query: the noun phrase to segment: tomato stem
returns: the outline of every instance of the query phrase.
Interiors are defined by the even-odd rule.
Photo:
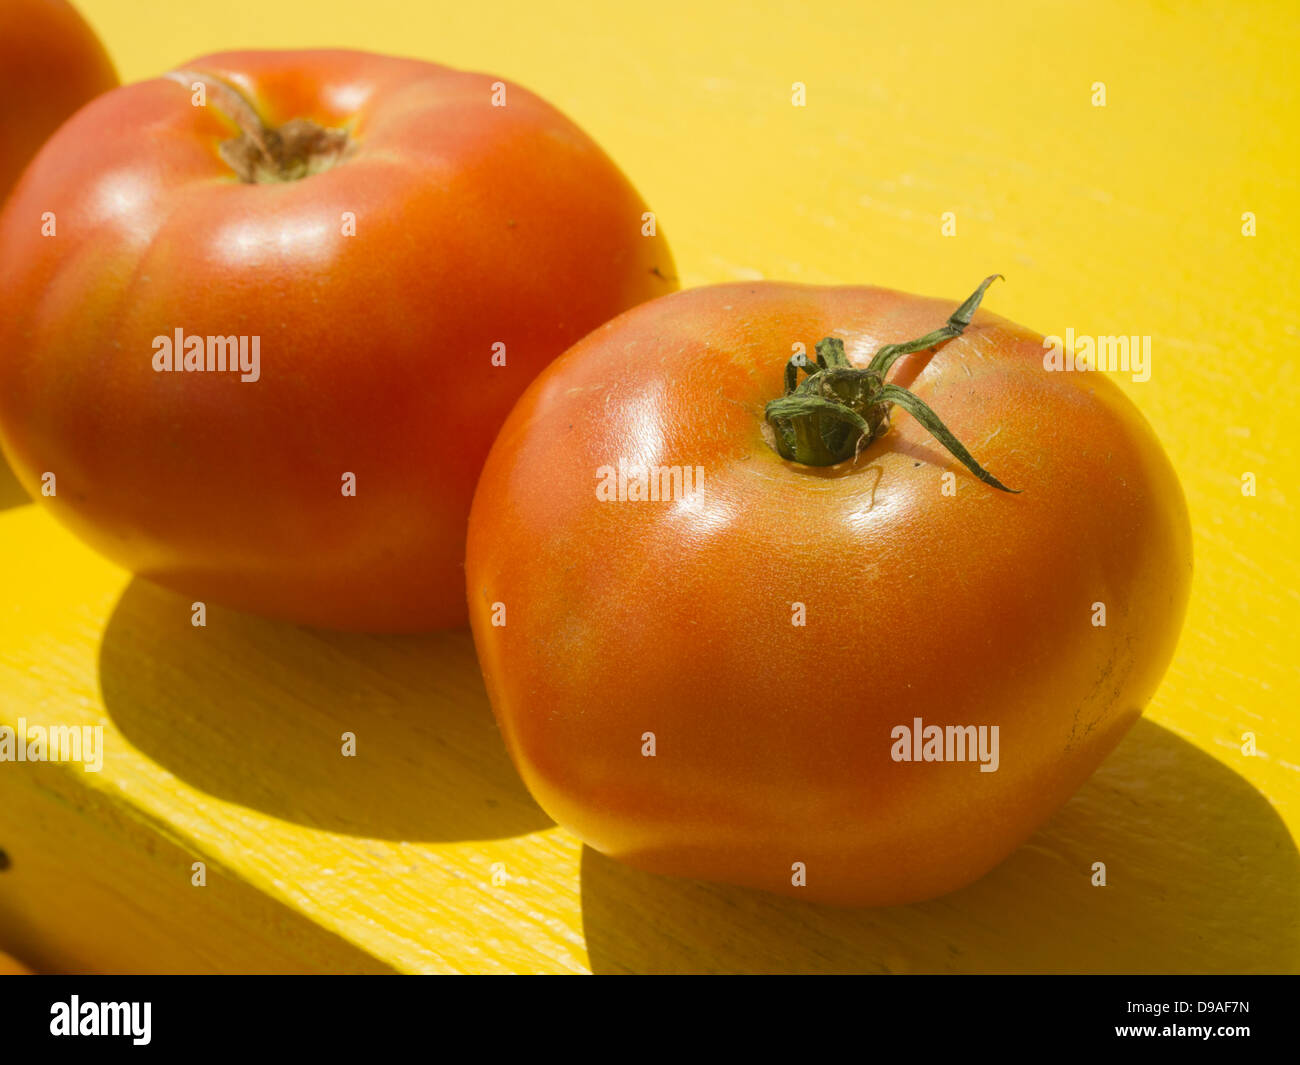
[[[982,467],[929,406],[908,390],[884,381],[885,375],[901,355],[931,349],[961,334],[971,321],[989,285],[1002,275],[990,275],[955,311],[944,326],[916,340],[881,347],[865,369],[854,368],[848,360],[842,339],[828,336],[816,344],[816,370],[803,354],[791,358],[785,368],[785,395],[767,405],[764,416],[774,432],[778,453],[789,460],[812,466],[828,466],[851,459],[887,428],[892,406],[899,406],[919,421],[955,457],[980,480],[1004,492],[1015,493]],[[797,382],[800,369],[807,375],[802,383]]]
[[[344,159],[353,147],[346,130],[328,128],[308,119],[294,118],[277,128],[266,123],[253,105],[236,86],[214,75],[194,70],[171,71],[165,76],[192,91],[196,83],[203,86],[206,101],[240,130],[240,136],[221,142],[219,155],[244,183],[277,183],[298,180],[329,169]]]

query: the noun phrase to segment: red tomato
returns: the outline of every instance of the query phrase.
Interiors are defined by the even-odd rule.
[[[91,545],[128,568],[187,594],[309,624],[362,629],[408,630],[464,623],[464,532],[475,480],[498,426],[528,381],[568,345],[621,310],[674,288],[671,253],[643,218],[644,202],[601,149],[553,107],[518,86],[421,62],[344,51],[231,53],[195,60],[184,71],[103,95],[59,131],[26,172],[0,223],[0,436],[20,481],[38,496],[46,473],[55,474],[52,512]]]
[[[118,85],[112,63],[96,35],[65,0],[0,0],[0,98],[5,101],[4,121],[0,125],[0,204],[41,144],[78,108],[95,96]]]
[[[975,880],[1016,848],[1088,777],[1142,712],[1173,653],[1190,586],[1189,521],[1177,477],[1150,428],[1118,388],[1101,374],[1048,372],[1040,336],[986,312],[897,361],[888,378],[925,401],[988,473],[1020,494],[979,482],[909,413],[864,408],[880,435],[844,441],[848,457],[820,467],[782,459],[775,446],[794,397],[822,414],[825,397],[881,385],[863,371],[876,351],[941,328],[954,305],[878,289],[757,283],[690,290],[632,310],[582,340],[535,381],[506,421],[482,474],[470,522],[467,569],[473,631],[490,697],[515,765],[543,809],[597,850],[649,870],[751,886],[816,901],[892,905],[937,896]],[[783,399],[784,368],[796,343],[810,352],[825,337],[842,339],[848,365]]]

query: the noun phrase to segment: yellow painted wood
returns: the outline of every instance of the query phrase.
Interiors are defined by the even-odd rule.
[[[1151,381],[1122,383],[1164,440],[1186,486],[1195,532],[1196,578],[1186,631],[1171,671],[1145,718],[1073,801],[1000,868],[969,889],[923,905],[876,911],[835,910],[634,872],[593,853],[546,819],[523,791],[500,746],[465,632],[400,638],[317,633],[212,608],[206,630],[190,627],[188,601],[130,577],[74,542],[0,472],[0,724],[103,725],[105,768],[0,763],[0,947],[42,969],[206,971],[1300,971],[1300,727],[1294,637],[1300,622],[1297,505],[1297,139],[1299,34],[1291,5],[1258,3],[1216,10],[1150,3],[966,4],[444,3],[248,0],[179,7],[170,0],[81,0],[129,80],[223,47],[331,44],[405,53],[505,74],[559,103],[623,164],[660,215],[686,285],[753,277],[871,283],[953,297],[994,269],[1008,277],[989,294],[991,308],[1046,333],[1152,335]],[[357,734],[358,758],[339,756],[342,732]],[[1108,887],[1089,885],[1094,861],[1106,862]],[[807,107],[791,106],[792,83],[807,84]],[[191,886],[193,862],[206,862],[207,886]],[[1244,211],[1257,215],[1258,236],[1241,236]],[[940,235],[945,211],[956,212],[957,236]],[[1244,472],[1258,477],[1258,496],[1241,495]],[[1107,106],[1091,106],[1096,81],[1106,83]],[[1258,754],[1242,754],[1244,733],[1255,734]]]

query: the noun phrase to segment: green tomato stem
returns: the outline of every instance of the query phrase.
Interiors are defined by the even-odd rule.
[[[991,275],[959,306],[943,327],[915,340],[881,347],[865,370],[851,367],[841,338],[826,337],[816,345],[816,370],[802,354],[791,359],[784,370],[785,395],[767,404],[764,415],[774,434],[777,449],[784,459],[811,466],[829,466],[852,458],[887,428],[891,408],[896,404],[917,419],[946,449],[983,482],[1002,491],[1015,493],[980,465],[931,408],[910,391],[884,381],[885,375],[901,355],[931,349],[961,334],[970,323],[989,285],[1002,275]],[[801,383],[797,382],[800,369],[807,375]]]

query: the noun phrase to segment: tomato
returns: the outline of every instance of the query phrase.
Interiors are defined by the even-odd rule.
[[[489,696],[513,760],[541,807],[597,850],[650,871],[740,884],[820,902],[884,905],[935,897],[974,881],[1017,847],[1088,777],[1139,716],[1174,652],[1192,574],[1188,516],[1177,477],[1150,428],[1118,387],[1099,373],[1050,371],[1040,335],[981,310],[967,329],[951,304],[875,288],[756,283],[694,289],[635,308],[582,340],[535,380],[506,421],[481,476],[471,516],[466,569],[472,625]],[[783,458],[779,450],[795,438],[844,449],[823,466]],[[915,397],[882,409],[872,358],[887,344],[888,384]],[[959,461],[902,404],[931,412],[972,462]],[[875,396],[851,415],[839,409],[817,426],[836,396]],[[856,417],[873,431],[832,441]],[[826,364],[800,367],[799,345]]]
[[[0,0],[0,98],[6,101],[4,120],[0,127],[0,204],[36,151],[65,119],[90,99],[118,85],[113,66],[99,39],[66,0]]]
[[[91,546],[135,572],[192,596],[308,624],[355,629],[410,630],[464,623],[464,533],[476,478],[498,427],[529,380],[566,347],[622,310],[675,288],[671,255],[633,187],[595,143],[545,101],[512,83],[420,62],[345,51],[229,53],[196,60],[181,71],[103,95],[66,124],[34,159],[0,219],[0,439],[23,485]]]
[[[94,97],[118,85],[113,64],[93,31],[66,0],[0,0],[0,93],[7,102],[5,120],[0,129],[0,202],[4,198],[36,151],[70,114]]]

